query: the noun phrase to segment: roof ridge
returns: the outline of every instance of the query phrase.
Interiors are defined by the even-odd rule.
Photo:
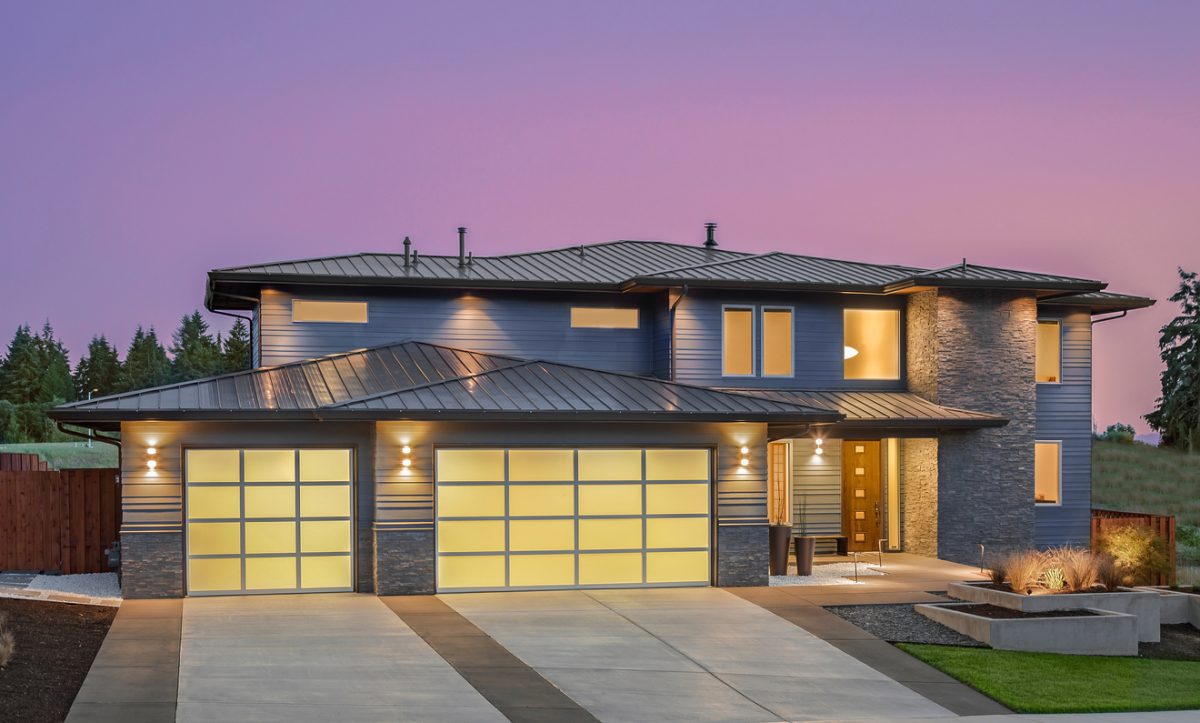
[[[430,381],[400,389],[394,389],[349,399],[334,404],[322,405],[316,409],[335,409],[353,404],[357,404],[401,393],[405,393],[440,385],[471,379],[495,372],[527,366],[534,362],[526,360],[520,360],[513,363],[498,367],[444,379]],[[457,351],[480,354],[480,352],[471,352],[467,350],[458,349]]]
[[[758,254],[748,255],[739,258],[714,261],[655,271],[649,274],[642,274],[632,278],[642,278],[684,271],[723,265],[764,258],[770,256],[782,254],[784,252],[772,251]]]

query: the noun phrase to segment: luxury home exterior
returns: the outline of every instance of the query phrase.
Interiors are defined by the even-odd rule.
[[[454,255],[394,254],[365,254],[217,269],[208,274],[207,308],[251,320],[254,370],[70,404],[51,413],[62,422],[120,434],[123,519],[121,534],[122,584],[126,597],[352,590],[385,594],[547,588],[766,584],[769,521],[857,550],[901,550],[963,562],[978,562],[981,550],[1086,542],[1090,531],[1091,325],[1152,301],[1103,291],[1105,282],[960,263],[938,270],[850,262],[784,253],[752,254],[717,247],[711,226],[704,244],[623,241],[484,258]]]

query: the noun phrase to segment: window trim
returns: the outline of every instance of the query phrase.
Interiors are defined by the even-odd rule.
[[[759,343],[761,347],[761,378],[794,378],[796,374],[796,360],[795,323],[796,315],[794,306],[772,305],[764,305],[758,308],[758,320],[763,329],[762,338]],[[790,372],[786,374],[766,374],[766,335],[765,316],[768,311],[787,311],[791,316],[790,333]]]
[[[578,305],[572,304],[568,309],[568,322],[569,328],[574,329],[609,331],[633,331],[641,329],[641,325],[642,317],[641,308],[637,306],[600,306]],[[635,326],[578,326],[575,324],[574,313],[575,309],[589,309],[610,310],[633,311],[635,315]]]
[[[904,381],[906,372],[906,346],[904,309],[892,307],[854,306],[842,306],[842,344],[843,350],[846,346],[846,326],[845,321],[847,312],[856,311],[874,311],[889,312],[895,314],[895,322],[897,373],[895,377],[850,377],[846,375],[846,360],[843,352],[842,367],[842,380],[857,383],[883,383]]]
[[[362,299],[319,299],[299,297],[291,297],[290,302],[290,323],[299,324],[370,324],[370,301]],[[296,320],[296,306],[297,302],[303,303],[336,304],[361,304],[365,312],[363,321],[327,320]]]
[[[1063,440],[1045,439],[1035,439],[1034,492],[1034,502],[1036,507],[1061,507],[1063,503]],[[1058,464],[1057,483],[1057,493],[1056,500],[1052,502],[1040,502],[1036,500],[1037,491],[1036,468],[1036,444],[1051,444],[1056,445],[1058,449],[1057,460]]]
[[[754,378],[758,377],[757,371],[758,367],[757,349],[758,343],[758,336],[756,327],[757,307],[752,304],[722,304],[721,309],[721,377],[728,378]],[[731,310],[736,311],[750,311],[750,372],[746,374],[731,374],[726,372],[726,329],[725,318],[726,312]]]
[[[1053,323],[1057,325],[1058,329],[1059,354],[1058,355],[1058,381],[1042,381],[1037,379],[1037,368],[1036,337],[1035,338],[1035,384],[1058,385],[1063,384],[1063,373],[1064,327],[1062,319],[1046,317],[1038,317],[1036,322],[1039,326],[1044,323]]]

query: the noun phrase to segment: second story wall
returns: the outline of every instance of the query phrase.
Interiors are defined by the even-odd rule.
[[[483,352],[547,360],[607,370],[645,375],[653,372],[652,347],[655,320],[649,295],[592,294],[564,294],[553,292],[471,292],[431,290],[378,291],[313,289],[291,291],[263,290],[254,334],[260,340],[258,366],[271,366],[329,354],[413,339]],[[366,301],[368,305],[367,323],[293,322],[292,299]],[[639,323],[636,329],[572,328],[570,311],[575,306],[639,308]]]

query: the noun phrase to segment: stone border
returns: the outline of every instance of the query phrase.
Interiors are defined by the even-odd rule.
[[[1034,595],[1027,595],[988,588],[989,583],[953,582],[948,584],[948,596],[968,602],[989,604],[1029,613],[1092,609],[1132,615],[1137,618],[1138,640],[1142,642],[1158,642],[1160,638],[1160,596],[1152,591],[1128,589],[1117,592],[1073,593]]]
[[[1138,618],[1132,614],[1084,608],[1095,614],[1090,616],[1046,617],[1019,619],[999,619],[983,617],[958,609],[980,603],[942,603],[938,604],[917,604],[914,609],[928,618],[999,650],[1087,655],[1124,656],[1136,656],[1138,652]]]
[[[97,606],[118,607],[122,606],[122,598],[94,597],[76,594],[46,590],[33,590],[13,588],[0,588],[0,598],[26,599],[59,603],[93,605]]]

